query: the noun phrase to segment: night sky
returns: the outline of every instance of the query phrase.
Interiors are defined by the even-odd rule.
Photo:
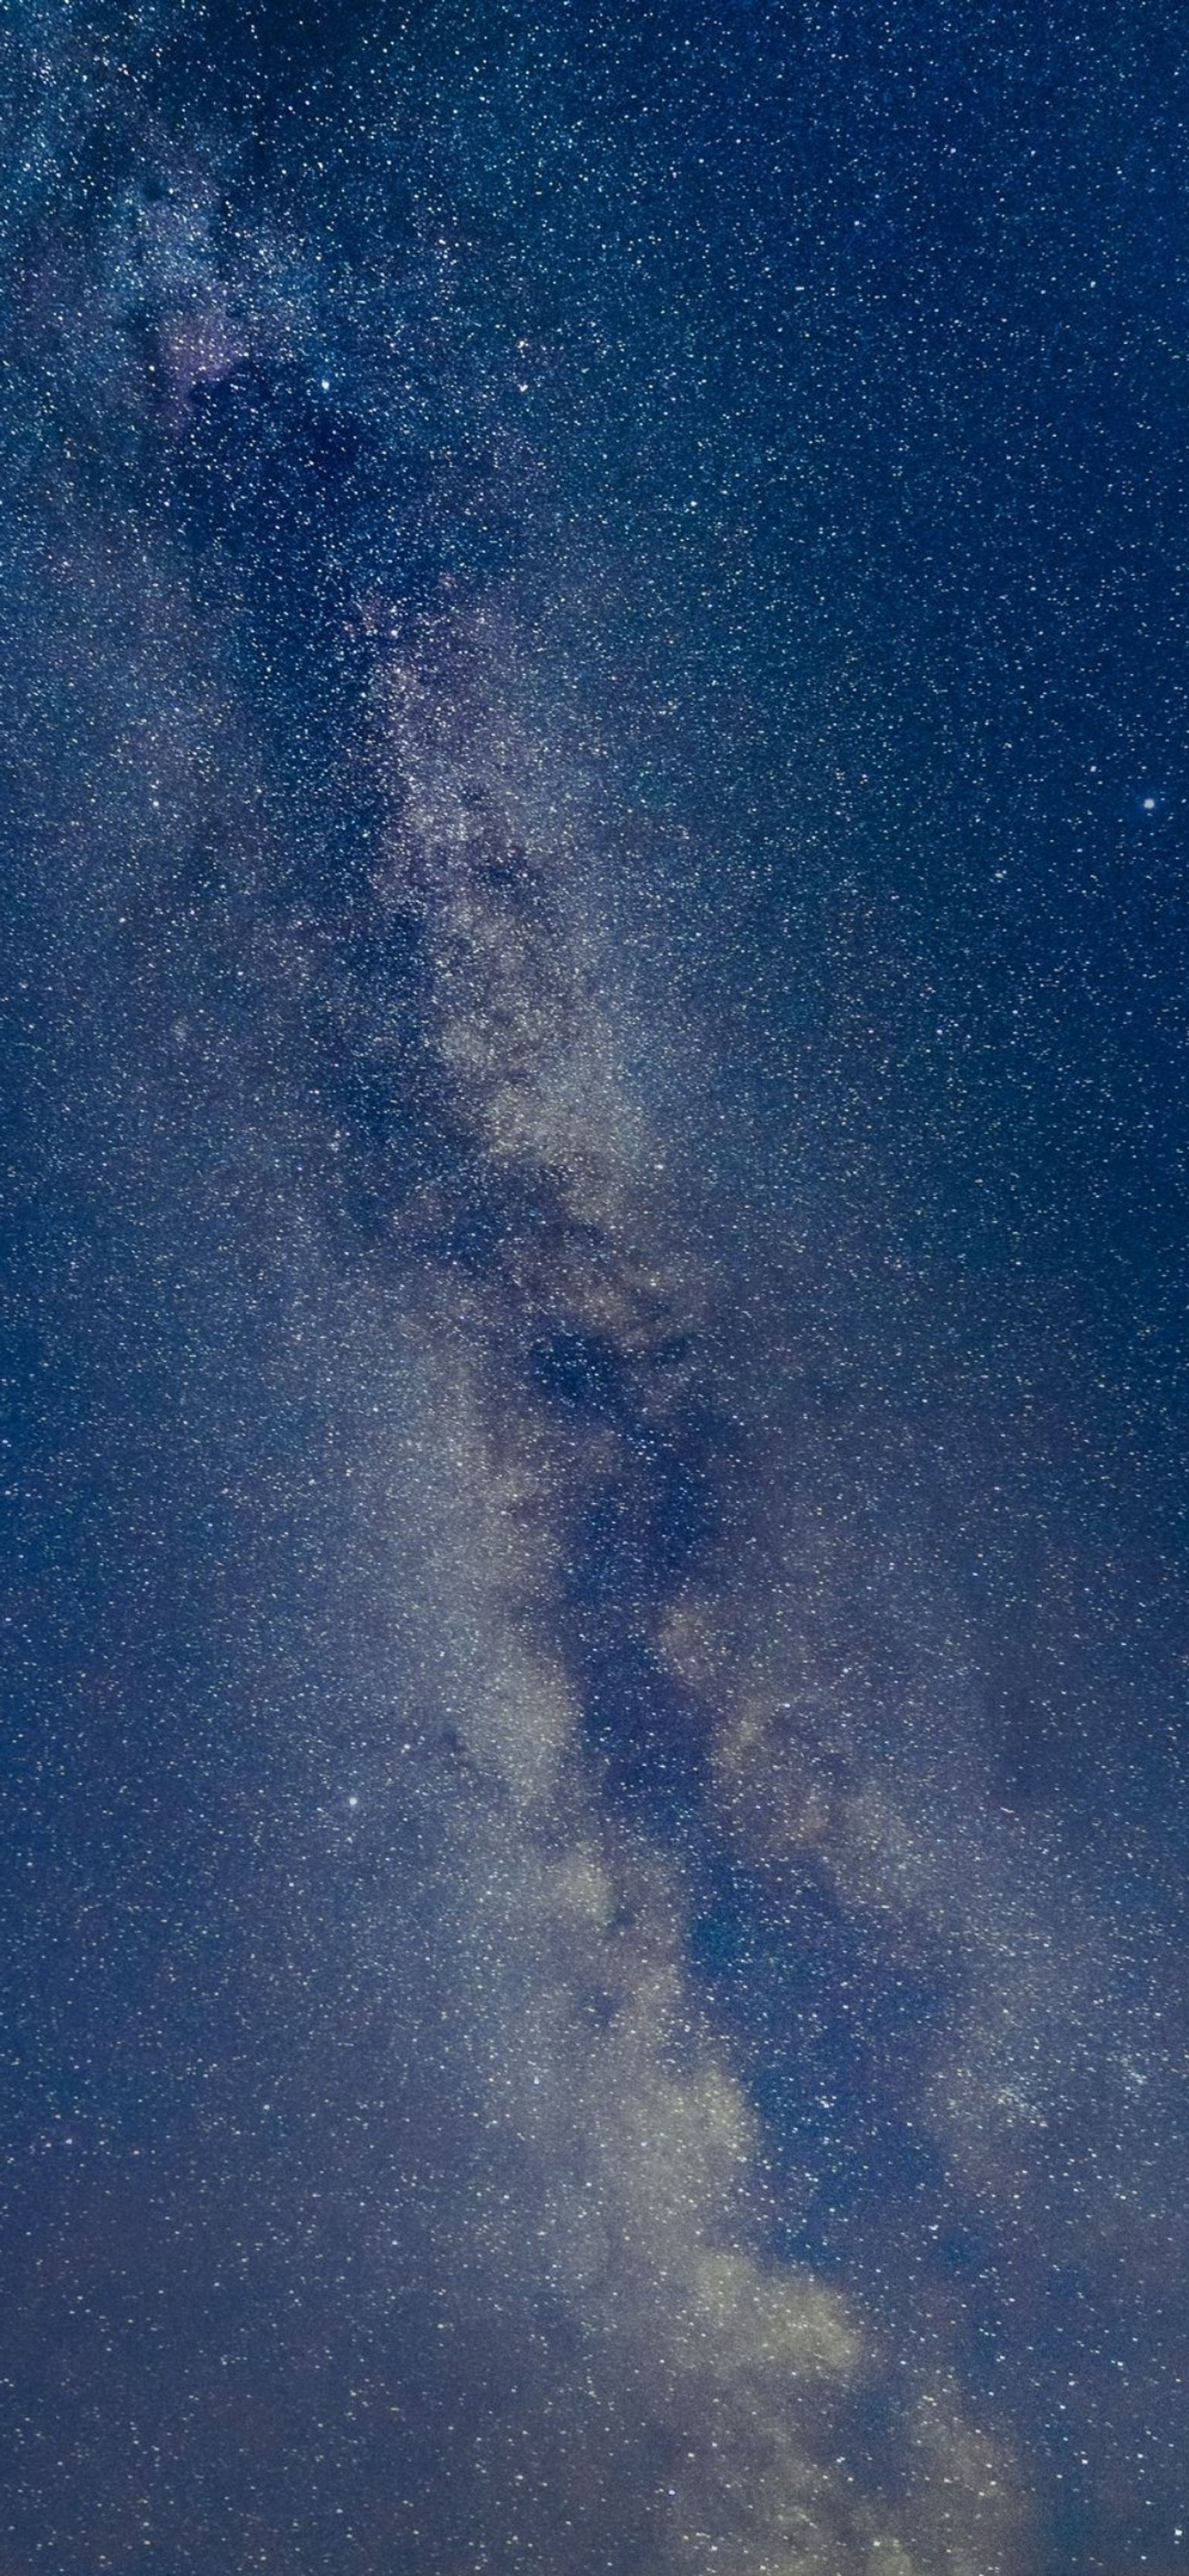
[[[5,1235],[0,2174],[0,2576],[1170,2576],[1189,2565],[1188,1375],[1189,43],[1178,13],[1062,0],[548,0],[14,0],[0,60],[0,667]]]

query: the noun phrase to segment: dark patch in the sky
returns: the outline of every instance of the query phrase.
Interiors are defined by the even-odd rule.
[[[352,609],[364,565],[377,589],[397,578],[427,489],[425,460],[394,458],[368,426],[326,399],[313,399],[299,370],[266,369],[244,361],[221,383],[197,385],[190,402],[194,417],[184,436],[178,477],[197,563],[200,597],[206,592],[215,608],[232,570],[246,597],[265,699],[283,697],[292,727],[292,692],[305,700],[303,725],[324,731],[329,713],[356,709],[369,663],[368,647]]]
[[[658,1428],[650,1419],[647,1398],[651,1373],[600,1337],[565,1329],[530,1351],[530,1379],[569,1421],[615,1434],[614,1465],[600,1467],[570,1516],[563,1567],[562,1638],[586,1711],[586,1734],[605,1761],[611,1792],[624,1796],[647,1824],[668,1840],[679,1817],[689,1824],[705,1791],[705,1716],[664,1670],[648,1641],[654,1615],[677,1581],[700,1563],[719,1526],[720,1498],[714,1467],[715,1420],[711,1408],[694,1401]]]
[[[529,1380],[545,1397],[579,1420],[622,1425],[626,1400],[624,1356],[607,1337],[564,1326],[533,1344],[529,1354]]]
[[[711,1847],[703,1854],[703,1889],[691,1927],[691,1959],[733,2040],[764,2123],[769,2150],[794,2179],[806,2170],[816,2176],[813,2199],[795,2223],[789,2246],[804,2259],[846,2263],[847,2237],[889,2203],[914,2210],[913,2226],[921,2225],[920,2198],[941,2193],[941,2159],[913,2119],[920,2086],[949,2025],[955,2004],[952,1980],[919,1964],[884,1957],[848,1916],[812,1864],[778,1897],[746,1866]]]
[[[714,1496],[703,1462],[683,1456],[676,1446],[659,1439],[653,1444],[623,1445],[621,1472],[599,1486],[577,1511],[567,1544],[567,1593],[572,1606],[598,1619],[638,1616],[663,1599],[676,1577],[692,1568],[715,1530]]]
[[[708,1782],[704,1724],[659,1667],[644,1643],[605,1627],[582,1637],[572,1659],[581,1677],[584,1699],[584,1734],[602,1769],[606,1794],[624,1807],[662,1843],[686,1848],[697,1835]]]

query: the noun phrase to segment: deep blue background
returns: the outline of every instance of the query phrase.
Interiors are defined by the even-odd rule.
[[[818,1227],[819,1350],[805,1380],[805,1470],[875,1558],[907,1497],[930,1533],[907,1547],[860,1646],[868,1741],[894,1745],[901,1645],[928,1629],[926,1581],[953,1622],[953,1663],[968,1668],[985,1800],[1057,1839],[1112,1933],[1117,1983],[1069,2078],[1048,2143],[1022,2145],[1022,2215],[948,2163],[919,2098],[962,2006],[964,1971],[921,1935],[911,1957],[810,1869],[794,1900],[728,1847],[707,1769],[704,1723],[643,1632],[656,1601],[696,1577],[751,1469],[705,1363],[656,1429],[668,1361],[632,1375],[613,1348],[526,1328],[514,1366],[534,1399],[585,1433],[610,1425],[628,1461],[566,1532],[565,1646],[593,1767],[616,1810],[679,1859],[690,1894],[690,1960],[763,2122],[773,2245],[939,2336],[971,2390],[994,2389],[1037,2498],[1045,2576],[1170,2569],[1184,2503],[1182,2141],[1176,2118],[1185,1946],[1186,51],[1171,12],[766,8],[175,12],[151,35],[84,26],[51,76],[92,100],[46,194],[14,190],[7,324],[4,1097],[11,1102],[7,1348],[13,1654],[5,1740],[14,2572],[94,2547],[88,2500],[124,2492],[122,2368],[196,2418],[158,2492],[170,2534],[147,2562],[211,2568],[289,2518],[317,2570],[339,2547],[330,2499],[345,2492],[378,2571],[408,2533],[384,2520],[410,2458],[432,2457],[439,2392],[402,2360],[358,2281],[347,2220],[302,2234],[311,2179],[351,2132],[362,2197],[384,2189],[383,1993],[360,1991],[361,1908],[409,1902],[395,1826],[341,1867],[342,1785],[380,1758],[388,1725],[381,1652],[346,1675],[343,1641],[381,1623],[375,1565],[355,1563],[326,1388],[299,1395],[272,1355],[282,1328],[272,1251],[330,1119],[340,1160],[310,1192],[346,1283],[383,1281],[395,1224],[420,1188],[439,1192],[417,1254],[493,1276],[511,1227],[446,1103],[417,1091],[422,959],[369,894],[368,857],[383,826],[367,765],[356,758],[366,594],[383,595],[409,632],[501,589],[571,663],[706,1023],[727,1031],[722,1186],[780,1231]],[[134,792],[111,782],[135,573],[83,612],[71,601],[71,547],[142,527],[167,548],[192,628],[268,782],[258,852],[223,809],[157,855]],[[146,392],[124,409],[92,333],[130,172],[148,195],[216,170],[209,258],[231,266],[250,227],[292,225],[306,299],[287,352],[253,353],[200,386],[171,429],[150,287],[119,309],[124,357]],[[1147,2037],[1149,2250],[1115,2242],[1109,2209],[1087,2218],[1078,2136],[1132,1995]],[[211,2384],[234,2343],[261,2424],[230,2471]],[[347,1032],[396,996],[411,1032],[408,1060],[378,1074]],[[316,968],[279,1006],[272,963],[295,922]],[[94,864],[63,881],[63,816],[94,817]],[[202,1030],[197,1072],[164,1072],[175,1017]],[[398,2381],[418,2422],[393,2464],[384,2391]],[[896,2411],[855,2429],[874,2476],[892,2453]],[[102,2564],[134,2564],[131,2523],[112,2507]],[[389,399],[393,321],[407,332],[404,403]],[[339,2427],[329,2466],[309,2469],[310,2428]],[[822,1662],[847,1650],[838,1608],[822,1616]],[[435,244],[448,248],[448,319],[435,310]],[[424,2564],[451,2563],[448,2500]],[[367,2382],[357,2441],[342,2388]]]

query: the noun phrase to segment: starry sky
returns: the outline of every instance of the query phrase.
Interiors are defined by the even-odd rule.
[[[0,2576],[1169,2576],[1189,2562],[1186,1360],[1189,57],[1174,11],[947,0],[552,0],[15,0],[0,77],[0,728],[5,1146]]]

